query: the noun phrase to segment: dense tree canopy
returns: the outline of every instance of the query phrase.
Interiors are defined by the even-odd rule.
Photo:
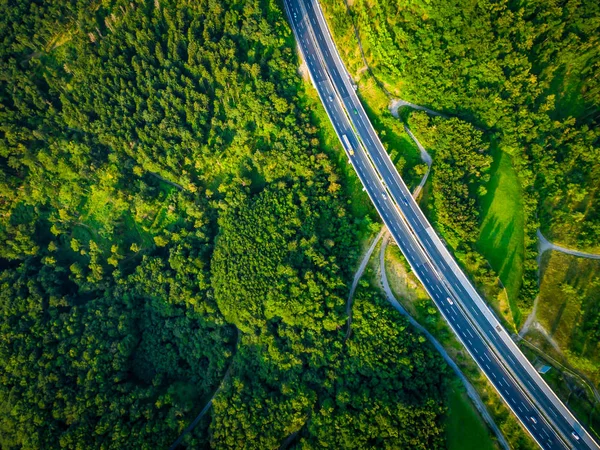
[[[366,317],[387,314],[382,330],[364,323],[361,349],[344,348],[345,299],[358,248],[350,214],[338,169],[317,137],[317,125],[307,110],[292,35],[278,2],[250,0],[179,2],[173,0],[86,2],[37,1],[0,5],[6,26],[1,28],[0,133],[0,444],[4,448],[167,448],[221,385],[210,413],[182,443],[191,448],[276,448],[294,431],[305,430],[304,444],[336,438],[308,417],[321,416],[337,390],[353,391],[364,378],[366,390],[356,392],[352,412],[332,409],[325,420],[344,421],[345,414],[360,415],[385,404],[379,428],[350,427],[344,439],[366,442],[393,434],[396,442],[415,447],[443,446],[443,365],[421,338],[386,313],[367,312]],[[388,348],[384,361],[369,362],[382,356],[373,338],[384,330]],[[392,383],[386,391],[377,387],[382,376]],[[397,427],[414,408],[410,426]],[[363,352],[370,370],[359,369]],[[365,395],[379,396],[371,406]],[[351,352],[350,368],[345,353]]]

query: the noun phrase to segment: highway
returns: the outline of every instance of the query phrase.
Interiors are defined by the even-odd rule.
[[[285,7],[302,55],[307,64],[311,79],[356,172],[379,214],[414,271],[459,339],[509,407],[540,446],[545,449],[600,449],[597,444],[556,396],[523,355],[471,284],[425,218],[394,166],[371,124],[356,94],[351,80],[338,54],[316,0],[284,0]]]

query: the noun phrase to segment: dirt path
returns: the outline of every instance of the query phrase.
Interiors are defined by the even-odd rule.
[[[385,224],[373,240],[366,253],[364,254],[360,264],[355,274],[351,288],[348,297],[346,305],[346,313],[348,317],[347,322],[347,332],[344,340],[348,339],[351,333],[352,311],[352,306],[354,294],[359,281],[362,276],[367,265],[375,248],[382,237],[387,231]]]
[[[404,124],[404,128],[407,133],[415,143],[419,149],[421,158],[423,162],[427,164],[428,168],[421,181],[414,191],[413,196],[415,198],[417,198],[424,186],[426,182],[431,170],[432,160],[431,156],[414,135],[406,124]]]
[[[547,240],[538,228],[537,234],[539,241],[539,256],[541,259],[541,255],[548,250],[552,250],[560,252],[574,256],[579,257],[591,259],[600,259],[600,254],[589,253],[563,247],[555,244]]]
[[[215,397],[220,391],[223,387],[226,381],[229,377],[233,364],[235,353],[232,356],[231,361],[227,369],[221,382],[214,392],[210,399],[203,408],[193,421],[184,430],[173,444],[169,448],[169,450],[175,450],[180,444],[187,433],[191,432],[198,423],[210,408]],[[234,347],[236,351],[240,341],[240,331],[236,327],[236,343]]]
[[[393,99],[390,103],[389,108],[391,113],[394,117],[398,118],[398,110],[400,107],[407,106],[413,109],[424,111],[431,115],[446,117],[444,114],[434,111],[426,107],[414,104],[410,102],[400,99]]]
[[[411,325],[421,332],[432,344],[459,378],[465,387],[467,394],[485,421],[490,427],[496,436],[501,447],[507,450],[511,449],[508,444],[502,433],[487,410],[481,398],[473,386],[468,380],[454,361],[448,354],[442,345],[422,326],[412,317],[396,299],[390,287],[385,269],[385,251],[389,242],[390,236],[387,232],[383,237],[382,244],[380,250],[380,279],[387,299],[398,312],[407,318]]]
[[[525,335],[529,330],[532,325],[536,320],[537,307],[539,298],[538,296],[534,301],[533,309],[527,318],[521,329],[518,334],[521,338],[525,336]]]

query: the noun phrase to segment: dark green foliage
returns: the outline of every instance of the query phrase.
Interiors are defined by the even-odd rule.
[[[227,319],[241,329],[248,332],[263,328],[277,317],[278,327],[291,327],[312,328],[319,322],[318,329],[334,330],[344,324],[345,318],[340,315],[344,301],[342,297],[346,292],[345,282],[340,277],[339,257],[343,258],[350,250],[348,243],[340,240],[349,233],[346,220],[337,216],[339,212],[323,201],[317,203],[310,197],[302,196],[302,188],[297,188],[295,193],[282,185],[279,191],[265,191],[255,199],[240,204],[238,208],[230,210],[219,219],[220,233],[212,262],[213,284],[218,305]],[[317,300],[327,298],[324,304]]]
[[[477,130],[471,125],[458,119],[444,119],[440,117],[429,118],[425,112],[414,112],[409,119],[409,124],[418,135],[420,142],[431,150],[433,159],[432,170],[432,193],[436,215],[436,221],[453,246],[463,248],[476,242],[479,234],[478,208],[477,201],[485,192],[485,186],[489,179],[489,171],[492,159],[489,153],[489,143],[483,141],[482,132]]]
[[[180,2],[160,0],[139,3],[119,0],[111,2],[21,2],[0,7],[9,25],[1,29],[2,74],[0,80],[0,447],[7,448],[166,448],[204,406],[229,372],[212,410],[182,442],[190,448],[219,447],[275,448],[330,396],[333,388],[347,383],[343,355],[344,300],[358,250],[339,176],[320,144],[310,113],[295,106],[304,104],[293,40],[278,2],[250,0]],[[439,362],[411,333],[395,331],[390,336],[407,344],[389,345],[390,366],[380,368],[393,374],[396,352],[402,353],[401,382],[394,383],[395,406],[402,414],[414,405],[420,412],[404,442],[414,446],[420,436],[439,447],[441,407],[436,393],[442,386]],[[408,367],[420,377],[410,382]],[[350,431],[360,441],[365,430]],[[377,372],[365,374],[376,385]]]
[[[225,327],[210,324],[204,319],[167,302],[164,296],[154,296],[169,284],[169,274],[149,280],[147,275],[162,267],[151,267],[161,262],[148,260],[126,281],[85,302],[70,283],[61,281],[62,274],[51,267],[25,262],[15,271],[4,271],[0,277],[0,309],[2,314],[0,358],[3,362],[0,402],[3,413],[0,422],[3,447],[45,448],[54,447],[74,448],[83,444],[93,448],[127,447],[150,448],[154,446],[165,447],[172,440],[180,418],[194,408],[200,394],[221,379],[232,338]]]
[[[445,368],[443,361],[431,346],[425,345],[426,339],[410,329],[405,319],[401,317],[366,286],[359,287],[353,310],[353,332],[343,353],[342,376],[327,386],[326,394],[310,417],[306,430],[300,438],[298,448],[343,448],[347,449],[414,448],[427,449],[444,447],[443,434],[440,419],[444,409],[441,402],[443,396],[441,375]]]

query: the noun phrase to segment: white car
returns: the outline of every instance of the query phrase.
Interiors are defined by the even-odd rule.
[[[530,419],[532,423],[537,424],[537,419],[535,417],[531,416]]]
[[[447,297],[447,300],[450,305],[454,305],[454,304],[453,300],[449,297]]]
[[[382,191],[382,198],[385,200],[387,200],[387,197],[384,191]]]
[[[580,439],[579,435],[578,435],[574,430],[571,434],[573,438],[577,441],[581,440]]]

